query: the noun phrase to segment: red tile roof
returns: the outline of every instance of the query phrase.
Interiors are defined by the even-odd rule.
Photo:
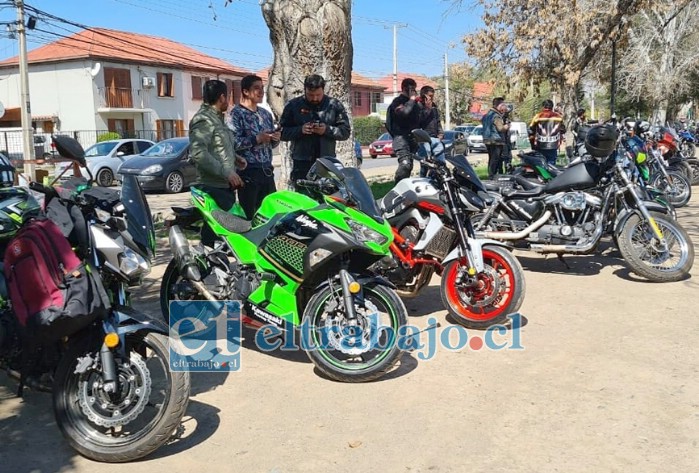
[[[425,85],[431,86],[436,89],[439,87],[437,83],[423,75],[399,72],[397,74],[397,82],[396,86],[399,93],[402,80],[406,78],[412,78],[416,81],[418,90]],[[393,93],[393,75],[391,74],[378,79],[376,82],[385,87],[385,91],[388,95]]]
[[[224,61],[202,53],[192,48],[168,39],[147,35],[101,28],[91,28],[33,50],[28,53],[29,64],[59,62],[84,59],[96,59],[108,61],[164,66],[177,69],[203,71],[236,75],[247,75],[248,71]],[[18,65],[18,56],[0,62],[0,67]]]

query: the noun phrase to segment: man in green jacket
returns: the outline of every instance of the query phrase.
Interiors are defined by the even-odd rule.
[[[241,171],[248,164],[245,160],[236,156],[233,131],[227,127],[224,121],[224,113],[228,107],[228,97],[226,84],[219,80],[208,80],[203,87],[203,96],[204,102],[189,123],[190,154],[196,166],[199,176],[198,187],[211,196],[222,210],[227,211],[231,209],[235,202],[235,189],[240,188],[244,185],[242,180],[236,172],[236,164]]]

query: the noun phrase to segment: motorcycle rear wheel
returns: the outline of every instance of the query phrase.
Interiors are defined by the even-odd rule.
[[[485,270],[477,276],[478,281],[475,286],[457,285],[458,274],[465,269],[465,260],[454,260],[447,264],[442,275],[441,286],[441,293],[443,302],[449,313],[459,324],[469,328],[481,329],[504,322],[509,314],[516,312],[521,307],[525,293],[525,280],[522,267],[514,255],[503,247],[492,245],[487,245],[482,248]]]
[[[654,240],[653,231],[645,219],[636,214],[631,216],[620,230],[617,236],[618,247],[623,257],[635,273],[653,282],[671,282],[684,279],[689,273],[694,261],[694,246],[687,232],[675,221],[665,215],[655,212],[650,212],[667,241],[667,251],[662,251]]]
[[[189,372],[174,372],[169,370],[167,337],[161,334],[139,332],[126,336],[128,360],[120,360],[115,354],[120,387],[119,399],[115,399],[101,389],[100,384],[102,371],[89,367],[84,373],[78,374],[74,372],[79,359],[88,355],[99,359],[99,348],[95,342],[86,350],[86,344],[75,345],[62,357],[56,372],[53,393],[53,404],[57,424],[72,448],[87,458],[101,462],[117,463],[133,461],[151,453],[167,442],[179,425],[188,405],[190,389]],[[165,363],[158,369],[156,356]],[[163,379],[153,380],[153,374],[161,374]]]
[[[370,341],[362,337],[362,341],[369,350],[354,345],[352,335],[343,339],[335,336],[353,328],[345,317],[341,299],[342,290],[339,282],[323,287],[315,293],[308,303],[303,316],[303,324],[310,328],[306,352],[319,371],[327,377],[337,381],[353,383],[370,381],[380,378],[395,366],[402,354],[399,338],[402,327],[407,324],[407,311],[402,301],[393,290],[382,285],[372,283],[363,285],[363,294],[365,301],[369,301],[380,319],[376,327],[371,324],[371,306],[362,309],[355,301],[355,310],[358,316],[355,328],[360,327],[362,336],[370,335]],[[380,330],[372,332],[377,326]]]

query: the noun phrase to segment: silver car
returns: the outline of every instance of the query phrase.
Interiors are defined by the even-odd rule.
[[[106,187],[111,186],[115,181],[117,170],[122,163],[134,155],[142,153],[155,144],[155,143],[149,140],[137,139],[122,139],[99,142],[93,145],[85,150],[85,155],[87,166],[94,177],[97,184]],[[64,169],[73,165],[72,163],[61,163],[57,165],[56,173],[60,174]],[[72,176],[72,170],[70,169],[62,176],[67,177]],[[86,170],[81,167],[81,172],[84,176],[88,176]]]
[[[467,136],[468,148],[470,152],[479,151],[486,152],[486,147],[484,143],[482,134],[483,128],[482,126],[478,126]]]

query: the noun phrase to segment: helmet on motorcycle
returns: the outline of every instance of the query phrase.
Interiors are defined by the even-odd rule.
[[[587,152],[593,157],[604,158],[610,155],[615,149],[618,136],[617,130],[613,126],[605,125],[600,126],[595,126],[589,130],[585,138],[585,144]]]
[[[0,153],[0,187],[11,187],[14,185],[15,173],[15,169],[8,158],[4,154]]]
[[[646,121],[637,121],[635,124],[634,128],[634,132],[637,136],[647,132],[650,130],[650,123]]]

